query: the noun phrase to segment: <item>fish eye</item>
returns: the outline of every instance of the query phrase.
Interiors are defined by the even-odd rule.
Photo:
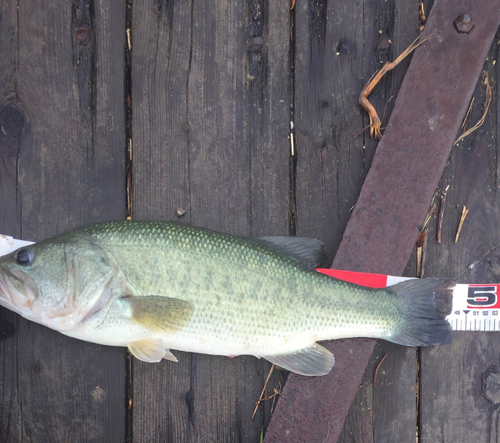
[[[26,248],[21,248],[16,252],[15,259],[18,264],[22,266],[27,266],[31,264],[34,258],[34,253],[32,249]]]

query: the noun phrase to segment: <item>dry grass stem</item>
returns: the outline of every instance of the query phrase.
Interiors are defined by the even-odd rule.
[[[273,387],[274,393],[271,397],[273,398],[273,401],[271,407],[270,413],[272,414],[274,409],[276,397],[278,395],[280,395],[281,397],[282,385],[280,380],[278,380],[279,388],[279,390]]]
[[[131,220],[133,215],[133,198],[132,177],[132,173],[128,172],[126,176],[126,203],[127,201],[126,216],[127,220]]]
[[[419,19],[422,24],[425,24],[426,22],[426,18],[423,1],[421,1],[419,5]]]
[[[365,110],[368,114],[370,119],[370,138],[381,139],[381,121],[373,105],[369,102],[368,97],[374,88],[380,81],[385,74],[396,67],[399,63],[418,47],[429,39],[431,37],[419,41],[419,36],[411,45],[392,62],[388,62],[377,72],[372,76],[363,89],[359,97],[359,103]]]
[[[463,139],[478,129],[484,122],[490,106],[492,98],[492,92],[491,87],[489,83],[488,75],[486,71],[483,71],[482,74],[483,79],[483,83],[486,87],[486,96],[483,115],[477,123],[471,128],[456,139],[453,145],[455,145]]]
[[[428,223],[436,211],[437,209],[437,204],[435,201],[435,197],[434,197],[430,208],[427,213],[425,217],[424,222],[421,229],[421,233],[425,229]]]
[[[423,266],[424,254],[424,245],[426,237],[427,231],[428,230],[424,230],[420,232],[420,233],[417,240],[417,244],[416,255],[417,255],[416,262],[416,267],[417,267],[416,271],[417,277],[421,277],[422,275]]]
[[[472,109],[473,104],[475,100],[475,97],[472,97],[471,101],[470,101],[468,109],[462,123],[461,128],[462,132],[465,128],[465,126],[470,113]]]
[[[446,198],[449,187],[449,185],[447,185],[441,196],[440,209],[438,216],[438,220],[437,231],[436,235],[437,243],[440,244],[442,240],[442,228],[444,217],[445,206]]]
[[[131,29],[129,28],[126,29],[127,42],[127,46],[129,51],[131,50]]]
[[[420,1],[419,6],[418,17],[420,22],[419,29],[419,33],[422,33],[424,29],[426,21],[426,17],[424,7],[423,1]]]
[[[378,372],[382,364],[386,358],[387,356],[387,354],[384,354],[384,355],[381,359],[376,368],[374,374],[374,387],[376,387],[376,381]]]
[[[367,129],[370,128],[370,125],[368,125],[366,126],[359,131],[355,135],[352,139],[353,140],[355,139]]]
[[[459,238],[460,233],[464,223],[466,217],[469,211],[469,208],[468,210],[464,204],[462,211],[461,217],[459,223],[455,239],[455,243],[457,243]]]
[[[265,400],[264,395],[266,391],[269,380],[274,370],[275,366],[273,363],[272,365],[265,381],[263,389],[257,402],[251,418],[253,420],[255,416],[259,406],[261,402]]]

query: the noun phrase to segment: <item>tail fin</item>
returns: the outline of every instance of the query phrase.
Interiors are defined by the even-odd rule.
[[[393,336],[389,340],[395,343],[407,346],[429,346],[451,342],[451,326],[445,318],[451,313],[452,305],[452,288],[456,283],[451,280],[446,280],[435,278],[425,278],[418,280],[409,280],[388,288],[394,292],[400,301],[401,311],[403,318],[400,330]]]

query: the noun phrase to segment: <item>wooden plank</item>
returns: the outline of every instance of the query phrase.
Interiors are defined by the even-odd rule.
[[[23,111],[16,106],[13,94],[15,85],[16,67],[16,37],[18,33],[17,24],[16,8],[3,1],[0,5],[0,58],[3,62],[3,67],[0,77],[0,123],[1,127],[0,136],[2,161],[0,163],[0,200],[5,203],[0,212],[0,224],[10,231],[2,233],[19,236],[20,216],[20,207],[16,206],[17,194],[16,185],[17,163],[20,139],[26,127],[26,117]]]
[[[415,37],[414,15],[409,14],[409,4],[389,5],[382,2],[369,2],[357,5],[347,1],[344,5],[334,4],[320,11],[306,4],[297,6],[297,39],[295,121],[298,157],[297,186],[297,235],[313,235],[325,240],[333,253],[340,240],[374,153],[377,142],[369,139],[367,131],[359,133],[368,123],[367,117],[360,110],[357,103],[363,79],[367,79],[388,60],[395,58]],[[378,353],[374,354],[346,423],[343,437],[345,441],[369,441],[378,433],[383,434],[390,430],[392,438],[404,441],[414,438],[413,427],[415,422],[414,393],[408,386],[415,385],[415,351],[402,349],[389,343],[383,343],[377,347]],[[391,97],[396,93],[407,66],[403,65],[378,86],[371,102],[384,114],[384,124],[388,120],[394,101]],[[373,376],[377,364],[386,352],[388,356],[385,362],[386,373],[394,378],[379,385],[379,390],[373,391]],[[403,404],[412,406],[402,414],[402,409],[394,406]],[[308,32],[322,29],[324,34]],[[311,71],[315,78],[311,82]]]
[[[391,132],[387,131],[380,145],[343,238],[333,266],[344,266],[350,269],[376,272],[401,273],[412,244],[411,233],[418,230],[419,217],[423,218],[437,181],[437,175],[444,165],[449,146],[458,127],[458,119],[466,109],[467,102],[472,92],[471,86],[486,52],[485,42],[489,43],[497,24],[492,10],[488,14],[475,2],[473,11],[482,24],[468,40],[445,23],[451,23],[458,14],[457,10],[468,5],[450,5],[443,1],[426,28],[426,33],[433,32],[441,37],[430,42],[414,56],[412,66],[416,66],[406,77],[391,120]],[[334,372],[322,385],[309,382],[294,376],[290,376],[283,395],[293,395],[296,401],[311,402],[303,408],[309,411],[308,418],[298,415],[291,405],[279,410],[281,434],[272,434],[277,441],[285,441],[286,431],[307,439],[336,438],[340,414],[345,410],[346,399],[338,400],[337,392],[346,388],[333,380]],[[367,353],[373,349],[368,345],[360,349],[359,364],[342,366],[351,376],[350,385],[355,388],[359,367],[368,361]],[[432,95],[424,100],[414,98],[415,91],[429,91],[438,80],[443,86],[438,97]],[[345,345],[332,344],[327,345],[330,349],[339,348],[337,362],[351,359],[351,354],[343,354]],[[456,65],[455,76],[449,79],[449,68]],[[432,120],[418,120],[418,116],[427,115],[428,110]],[[457,48],[456,56],[449,58],[450,48]],[[313,428],[306,425],[313,419],[318,427]],[[432,76],[424,77],[421,72],[433,72]],[[439,130],[435,130],[434,123],[439,123]],[[415,185],[421,192],[414,193]],[[463,96],[456,93],[463,90]],[[391,207],[398,211],[388,211]],[[271,426],[276,422],[274,416]]]
[[[2,2],[0,45],[4,69],[0,73],[0,130],[1,181],[0,208],[0,231],[33,240],[38,240],[87,222],[124,218],[124,193],[123,142],[124,136],[123,83],[124,5],[120,2],[94,3],[57,1],[47,5],[29,1],[17,3]],[[71,339],[7,312],[2,307],[1,316],[14,322],[18,334],[1,342],[0,441],[123,441],[125,437],[124,410],[125,367],[123,350],[106,348]]]
[[[362,130],[368,123],[366,116],[362,113],[357,103],[363,84],[388,56],[387,51],[377,50],[374,42],[379,36],[376,23],[384,13],[388,15],[392,14],[392,9],[384,6],[383,2],[336,2],[332,3],[310,2],[298,2],[296,6],[295,57],[295,86],[294,119],[297,153],[297,235],[318,237],[326,243],[330,257],[334,255],[358,195],[377,143],[369,139],[367,132]],[[346,432],[364,441],[374,434],[371,427],[373,393],[364,389],[357,398]],[[373,103],[382,110],[388,100],[393,82],[384,81],[377,90]],[[270,441],[283,437],[283,430],[273,417],[272,428],[266,438]],[[341,366],[337,365],[334,371],[337,379],[351,384],[349,377],[342,378]],[[362,381],[369,384],[369,375]],[[373,374],[374,365],[369,373]],[[395,81],[401,81],[401,75]],[[329,428],[324,433],[328,436]]]
[[[497,96],[491,105],[484,124],[480,129],[454,147],[440,184],[441,191],[449,184],[443,227],[443,242],[438,245],[434,239],[435,223],[431,224],[427,251],[426,268],[444,276],[458,276],[458,282],[475,283],[499,282],[500,278],[500,251],[498,247],[498,218],[500,214],[500,201],[498,193],[498,152],[499,104]],[[421,375],[420,434],[423,441],[455,441],[466,435],[469,441],[494,442],[498,439],[499,425],[497,418],[498,399],[498,356],[500,352],[498,333],[455,332],[452,345],[423,350],[421,357]],[[474,96],[474,101],[465,127],[471,127],[483,115],[485,99],[485,88],[479,80]],[[494,41],[484,67],[488,72],[491,85],[495,85],[499,77],[498,51],[499,43]],[[470,208],[457,244],[454,242],[461,211],[464,205]]]
[[[360,386],[345,422],[339,442],[374,442],[394,441],[394,436],[401,435],[403,439],[409,440],[408,434],[412,433],[414,442],[415,436],[416,410],[416,363],[414,352],[401,346],[397,346],[383,340],[379,340],[370,359],[366,370],[362,378]],[[403,429],[401,424],[406,424],[410,429]],[[410,374],[415,375],[412,380]],[[398,399],[397,394],[402,394]]]
[[[295,88],[294,121],[297,151],[297,235],[321,238],[327,246],[331,258],[340,243],[343,229],[346,225],[362,184],[364,159],[363,148],[363,136],[354,138],[363,126],[363,117],[356,102],[362,86],[363,30],[363,2],[296,2],[295,61]]]
[[[5,234],[20,235],[20,206],[16,204],[17,200],[17,188],[16,183],[18,151],[22,135],[26,126],[26,118],[23,112],[14,105],[11,95],[13,90],[16,71],[16,48],[15,41],[18,33],[17,24],[16,7],[3,1],[0,5],[0,59],[4,61],[0,77],[0,200],[2,209],[0,213],[0,226]],[[0,342],[1,363],[0,368],[0,419],[2,424],[0,430],[0,438],[4,441],[11,441],[20,440],[21,432],[21,413],[18,388],[18,377],[15,361],[17,346],[15,340],[11,337]],[[0,308],[0,317],[14,325],[17,321],[17,316],[6,309]]]
[[[134,219],[177,219],[176,212],[179,207],[186,211],[182,221],[240,235],[286,234],[288,230],[289,104],[289,18],[288,5],[257,1],[227,1],[159,3],[133,2],[132,86],[134,157],[133,161]],[[271,365],[251,357],[228,358],[174,352],[180,363],[164,362],[155,366],[133,360],[133,439],[139,442],[256,441],[268,420],[271,403],[267,402],[252,422],[251,415]],[[277,376],[273,376],[269,386],[277,386]]]
[[[387,342],[379,341],[375,348],[354,401],[347,416],[343,431],[339,441],[343,442],[360,441],[366,442],[383,441],[414,442],[415,438],[416,412],[415,413],[417,354],[416,349],[403,347]],[[398,1],[390,4],[386,2],[366,2],[364,12],[363,79],[365,84],[374,72],[379,69],[388,61],[392,61],[407,48],[418,35],[418,10],[414,4],[404,1]],[[395,69],[385,76],[370,96],[370,101],[378,111],[382,122],[382,129],[387,126],[397,95],[412,56],[410,56]],[[377,141],[369,138],[368,131],[365,131],[365,160],[364,171],[368,170],[376,150]],[[377,386],[374,385],[375,370],[384,358],[377,374]],[[365,112],[363,128],[370,124]]]

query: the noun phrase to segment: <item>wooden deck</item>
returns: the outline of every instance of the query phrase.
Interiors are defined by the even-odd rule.
[[[318,237],[327,244],[330,259],[334,256],[378,144],[361,131],[369,121],[356,102],[362,87],[380,65],[401,53],[419,35],[418,1],[394,0],[298,0],[292,12],[286,0],[122,1],[56,0],[48,2],[0,1],[0,233],[35,241],[89,222],[125,219],[179,220],[214,229],[238,235],[296,235]],[[129,357],[127,351],[73,340],[0,308],[0,317],[14,324],[16,334],[0,342],[0,442],[258,442],[270,419],[272,401],[264,402],[253,421],[251,417],[271,364],[251,357],[228,358],[175,352],[180,363],[145,364]],[[340,442],[415,442],[416,431],[421,442],[496,441],[500,433],[498,383],[500,343],[497,333],[455,332],[453,345],[415,350],[379,341],[345,424]],[[500,282],[499,186],[499,41],[496,37],[484,66],[493,89],[493,99],[483,126],[452,149],[438,189],[449,185],[441,245],[435,241],[436,218],[430,220],[424,267],[425,276],[458,276],[461,282]],[[409,61],[404,62],[382,80],[370,99],[387,122]],[[484,111],[485,89],[479,78],[466,128],[478,121]],[[454,239],[463,204],[471,208],[457,244]],[[269,382],[269,393],[287,378],[277,370]],[[409,259],[406,275],[415,275],[415,259]],[[294,156],[290,146],[291,120],[294,134]],[[301,435],[289,437],[291,442],[301,442]],[[424,1],[425,12],[431,9],[432,1]]]

